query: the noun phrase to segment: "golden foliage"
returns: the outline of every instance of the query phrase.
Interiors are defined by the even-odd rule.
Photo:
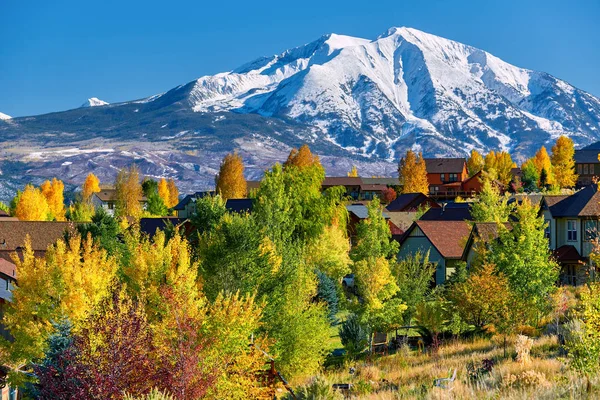
[[[467,167],[470,178],[471,177],[483,170],[485,164],[483,156],[478,152],[474,149],[473,149],[467,162]]]
[[[351,261],[349,256],[350,248],[350,242],[345,233],[338,225],[334,224],[325,227],[321,235],[315,242],[310,244],[307,250],[307,263],[323,272],[336,281],[341,279],[342,277],[351,272],[350,267]]]
[[[36,188],[32,185],[27,185],[24,190],[18,198],[18,200],[15,211],[15,215],[19,220],[26,221],[44,221],[49,219],[50,213],[50,208],[46,199],[41,190]]]
[[[247,193],[247,183],[244,176],[244,167],[242,157],[236,152],[225,155],[221,164],[219,172],[216,177],[216,192],[225,200],[233,198],[244,198]]]
[[[427,178],[427,173],[425,161],[421,153],[417,156],[412,150],[407,150],[405,157],[400,160],[398,172],[403,194],[410,193],[422,193],[427,194],[429,191],[429,184]]]
[[[377,257],[372,264],[368,259],[359,261],[354,264],[354,270],[360,292],[363,295],[365,303],[370,310],[378,310],[382,309],[385,301],[390,298],[399,290],[391,273],[388,260],[383,257]]]
[[[84,201],[89,201],[94,193],[100,192],[100,182],[98,178],[92,173],[87,175],[87,176],[82,186],[82,196]]]
[[[115,182],[116,196],[117,197],[116,202],[115,215],[122,217],[130,217],[139,218],[142,213],[142,208],[141,201],[143,194],[139,173],[138,167],[134,164],[129,168],[120,169]]]
[[[169,199],[168,203],[164,203],[166,204],[168,208],[172,208],[176,206],[179,202],[179,191],[173,179],[168,179],[167,184],[169,192]]]
[[[354,165],[353,164],[352,168],[347,174],[348,177],[359,177],[357,167]]]
[[[167,208],[170,208],[170,193],[167,181],[165,178],[161,178],[159,182],[158,181],[157,189],[159,197],[160,197]]]
[[[546,147],[542,146],[535,155],[532,159],[537,171],[541,175],[542,170],[545,170],[547,175],[547,184],[551,185],[555,183],[552,165],[551,160],[547,152]]]
[[[288,158],[284,164],[284,167],[293,166],[302,169],[307,167],[316,166],[316,165],[321,166],[320,160],[318,155],[313,155],[308,145],[304,144],[298,149],[292,149],[289,154]]]
[[[41,186],[42,193],[46,199],[49,209],[51,220],[63,221],[66,220],[65,215],[66,212],[64,204],[64,186],[63,182],[53,177],[52,181],[45,181]]]
[[[554,177],[557,185],[562,188],[574,187],[577,181],[577,176],[575,172],[575,166],[574,155],[575,151],[573,142],[568,136],[560,136],[552,148],[552,152],[551,161],[553,168]]]

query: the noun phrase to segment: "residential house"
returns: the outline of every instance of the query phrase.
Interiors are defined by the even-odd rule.
[[[596,177],[600,176],[600,160],[598,159],[600,152],[600,142],[598,142],[580,150],[576,150],[574,156],[576,172],[578,174],[577,187],[581,187],[589,185],[595,182]]]
[[[29,236],[31,246],[36,256],[44,256],[48,247],[64,237],[66,232],[74,232],[78,223],[68,222],[38,221],[0,221],[0,258],[5,260],[12,261],[12,253],[20,255],[23,249],[27,236]]]
[[[178,218],[190,218],[196,211],[196,204],[195,204],[197,200],[207,196],[214,196],[216,191],[201,191],[190,195],[186,195],[173,209],[176,213]]]
[[[429,185],[429,192],[432,196],[448,198],[454,198],[462,192],[461,183],[468,179],[467,163],[465,158],[425,158],[427,174],[427,178]]]
[[[348,236],[350,239],[352,244],[355,244],[355,240],[357,231],[356,229],[358,224],[363,220],[368,218],[368,207],[361,203],[354,203],[346,206],[348,212],[349,218],[347,226]],[[388,213],[382,211],[383,216],[386,220],[392,236],[398,236],[402,235],[403,231],[396,226],[390,219]]]
[[[436,270],[434,280],[436,285],[443,284],[454,272],[459,262],[462,262],[463,254],[472,228],[470,224],[464,221],[430,221],[416,220],[399,240],[400,246],[398,257],[402,259],[413,255],[419,251],[423,253],[429,252],[429,261],[436,264]]]
[[[430,208],[438,208],[441,206],[428,196],[421,193],[411,193],[407,194],[400,194],[396,199],[386,206],[385,210],[390,219],[400,230],[405,231],[408,229],[417,216],[420,211]]]
[[[194,230],[188,219],[169,216],[167,217],[162,217],[140,218],[139,224],[140,232],[146,235],[152,239],[158,230],[163,231],[170,229],[174,229],[183,233],[187,238]]]
[[[117,200],[117,194],[116,189],[112,188],[102,188],[99,193],[98,191],[92,195],[91,201],[95,208],[102,208],[110,215],[114,215],[114,211],[116,206]],[[145,209],[146,207],[147,200],[145,196],[142,196],[139,201],[142,205],[142,208]]]
[[[547,223],[546,234],[549,240],[550,249],[554,251],[557,260],[561,265],[561,283],[578,285],[586,281],[589,270],[586,266],[589,262],[589,257],[594,247],[600,227],[600,194],[597,187],[594,183],[571,195],[543,196],[540,212]]]

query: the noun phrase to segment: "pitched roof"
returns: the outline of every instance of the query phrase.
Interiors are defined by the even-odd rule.
[[[228,211],[233,212],[243,213],[252,211],[254,203],[254,200],[250,198],[243,198],[239,199],[227,199],[225,206]]]
[[[164,230],[170,223],[175,227],[179,226],[182,223],[188,219],[183,218],[171,217],[156,217],[154,218],[141,218],[139,223],[141,232],[146,234],[150,237],[153,237],[156,233],[157,229]]]
[[[600,149],[590,149],[589,147],[599,144],[597,143],[580,150],[576,150],[574,155],[574,159],[576,163],[599,163],[598,157],[600,153]]]
[[[377,184],[389,186],[398,186],[399,184],[399,179],[396,177],[361,177],[362,182],[365,184]]]
[[[382,191],[386,189],[387,189],[387,185],[377,184],[366,184],[362,183],[364,184],[360,184],[360,190],[363,191]]]
[[[17,275],[16,274],[16,265],[13,263],[7,260],[0,258],[0,273],[10,277],[11,278],[16,279]]]
[[[583,260],[576,248],[572,245],[564,245],[553,251],[553,253],[556,259],[559,263],[574,262],[584,261]]]
[[[438,251],[444,258],[449,258],[458,259],[462,258],[463,252],[472,228],[469,223],[462,221],[424,221],[420,220],[415,223]]]
[[[419,219],[426,221],[469,221],[473,220],[470,209],[470,203],[448,203],[439,208],[431,208]]]
[[[461,173],[466,163],[466,158],[425,158],[426,167],[427,173]]]
[[[16,249],[24,246],[26,235],[30,236],[33,251],[46,251],[49,245],[53,244],[60,239],[64,237],[64,233],[68,231],[74,231],[78,223],[67,222],[29,221],[0,221],[0,251],[15,251]]]
[[[364,204],[356,203],[355,204],[351,204],[346,206],[346,208],[348,212],[353,214],[360,219],[367,219],[368,217],[368,209]],[[383,212],[382,213],[385,219],[389,219],[389,215],[387,213]]]
[[[323,180],[322,186],[358,186],[362,184],[362,179],[359,177],[325,177],[324,182]]]
[[[402,194],[396,197],[385,209],[391,212],[404,211],[413,211],[417,209],[420,205],[429,201],[434,202],[429,197],[422,193],[408,193],[406,194]]]
[[[116,191],[116,189],[112,188],[103,188],[98,192],[94,193],[94,195],[104,202],[113,202],[117,200]],[[146,197],[142,196],[140,200],[141,201],[146,201]]]
[[[547,196],[544,199],[553,217],[573,217],[600,216],[600,194],[598,191],[598,186],[593,184],[569,196]]]
[[[9,213],[3,210],[0,210],[0,217],[10,217]]]
[[[176,210],[184,210],[187,205],[193,200],[199,199],[207,196],[211,196],[215,195],[215,191],[200,191],[202,192],[197,192],[193,194],[186,195],[173,209]]]

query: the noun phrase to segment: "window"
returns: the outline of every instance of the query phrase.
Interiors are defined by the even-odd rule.
[[[449,176],[449,180],[450,182],[454,182],[458,181],[458,174],[454,173],[450,173]]]
[[[551,238],[550,237],[550,233],[551,233],[550,227],[551,221],[549,220],[545,220],[545,227],[544,234],[547,239]]]
[[[582,173],[582,164],[577,164],[577,172],[580,176]]]
[[[597,221],[595,220],[586,220],[585,222],[585,226],[584,239],[587,241],[592,241],[596,239],[597,237],[598,230]]]
[[[589,166],[588,164],[584,164],[583,169],[584,172],[583,173],[584,175],[588,175],[589,173]]]
[[[577,227],[576,225],[577,221],[575,220],[568,220],[567,223],[567,241],[577,241]]]
[[[108,208],[109,210],[113,210],[114,208],[114,203],[110,202],[108,204]]]
[[[440,179],[442,183],[445,182],[445,174],[443,173],[440,174]]]
[[[430,189],[430,193],[433,194],[437,193],[439,191],[439,187],[437,186],[431,186]]]

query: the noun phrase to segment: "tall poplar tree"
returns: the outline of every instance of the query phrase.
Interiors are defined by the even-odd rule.
[[[86,178],[82,186],[82,197],[85,202],[89,201],[94,193],[100,192],[100,181],[93,173],[89,173]]]
[[[543,185],[551,185],[555,184],[555,182],[551,160],[547,152],[546,147],[542,146],[535,155],[532,160],[537,170],[540,175],[540,181],[538,182],[538,186],[542,186],[541,178],[542,176],[542,171],[545,170],[546,172],[546,179]]]
[[[563,135],[558,138],[555,144],[552,148],[551,162],[553,167],[553,171],[556,185],[562,188],[574,187],[577,181],[577,176],[575,172],[575,163],[574,156],[575,150],[573,141],[568,137]]]
[[[474,148],[471,152],[470,156],[467,161],[467,166],[469,177],[471,177],[483,170],[485,164],[483,156],[478,152]]]
[[[232,198],[244,198],[247,193],[247,183],[244,177],[244,167],[242,157],[236,152],[225,155],[221,164],[219,172],[216,176],[216,192],[225,200]]]
[[[417,156],[412,150],[408,150],[405,156],[400,160],[398,169],[400,184],[402,187],[402,193],[422,193],[427,194],[429,191],[429,185],[427,177],[426,163],[421,153]]]
[[[140,181],[139,171],[135,163],[131,167],[120,170],[115,181],[116,197],[116,204],[115,215],[123,217],[127,216],[131,217],[138,218],[142,215],[142,208],[141,201],[143,193]]]

